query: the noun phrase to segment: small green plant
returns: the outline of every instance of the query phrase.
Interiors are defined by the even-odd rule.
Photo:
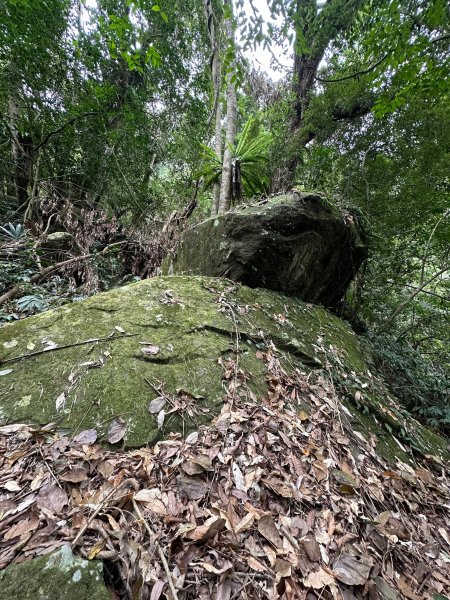
[[[19,224],[15,225],[9,222],[3,226],[0,226],[0,233],[2,237],[9,238],[13,240],[17,240],[21,238],[25,235],[25,231],[23,225],[19,223]]]

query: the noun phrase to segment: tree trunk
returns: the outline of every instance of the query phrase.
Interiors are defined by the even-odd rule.
[[[15,193],[17,200],[17,206],[20,207],[26,203],[28,198],[28,188],[31,177],[33,148],[31,138],[27,135],[21,135],[17,128],[17,124],[20,116],[20,110],[15,100],[10,96],[8,102],[8,115],[11,123],[10,127],[11,141],[11,152],[13,164],[13,176]]]
[[[213,144],[214,150],[219,160],[222,160],[222,145],[221,102],[220,98],[221,78],[220,49],[220,32],[217,32],[215,24],[215,18],[212,4],[212,0],[205,0],[205,6],[208,32],[211,50],[211,57],[210,61],[213,89],[213,104],[212,119],[214,122],[214,139]],[[211,210],[211,216],[217,215],[219,209],[220,189],[220,182],[215,182],[213,186],[213,198]]]
[[[219,213],[223,213],[229,210],[231,205],[232,166],[232,151],[236,136],[237,106],[236,88],[234,79],[236,74],[235,61],[234,59],[227,74],[227,89],[226,98],[227,102],[226,125],[225,146],[223,158],[221,186],[220,188]],[[226,19],[226,33],[228,38],[234,46],[233,9],[232,0],[225,0],[230,7],[230,17]]]

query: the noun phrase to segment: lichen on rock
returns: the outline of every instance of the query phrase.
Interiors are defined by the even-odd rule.
[[[69,544],[67,544],[49,554],[21,563],[11,565],[5,569],[0,571],[0,600],[109,600],[110,596],[105,585],[103,577],[103,564],[99,561],[88,561],[74,556]]]

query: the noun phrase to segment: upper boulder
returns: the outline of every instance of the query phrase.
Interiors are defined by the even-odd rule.
[[[184,233],[176,256],[167,260],[163,266],[163,272],[171,274],[197,274],[226,277],[252,287],[261,287],[274,290],[328,307],[334,307],[342,298],[349,284],[368,254],[359,228],[352,215],[344,215],[318,194],[293,192],[285,195],[279,195],[257,204],[238,208],[225,214],[205,220]]]

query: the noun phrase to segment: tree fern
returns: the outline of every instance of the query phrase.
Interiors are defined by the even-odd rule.
[[[234,202],[240,199],[244,196],[249,197],[266,192],[268,187],[267,167],[271,137],[269,133],[261,128],[258,122],[254,117],[250,117],[245,124],[233,149],[231,193]],[[220,179],[222,171],[222,164],[220,159],[214,151],[207,146],[202,145],[202,152],[203,164],[196,176],[204,178],[204,185],[205,189],[211,186]]]

